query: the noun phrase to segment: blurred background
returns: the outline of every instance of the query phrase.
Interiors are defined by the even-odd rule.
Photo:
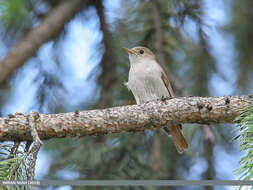
[[[0,110],[1,116],[6,116],[11,113],[20,112],[27,114],[32,110],[42,113],[58,113],[78,110],[99,109],[108,107],[135,104],[133,97],[123,84],[127,80],[129,67],[128,56],[121,47],[130,48],[139,45],[147,46],[154,51],[159,62],[168,74],[175,92],[177,96],[211,96],[236,95],[252,93],[253,61],[253,0],[240,1],[232,0],[138,0],[77,0],[67,1],[74,6],[67,6],[63,9],[59,9],[67,0],[0,0],[0,67],[9,55],[19,67],[12,68],[12,74],[5,78],[0,87]],[[39,154],[36,169],[36,179],[184,179],[188,180],[209,179],[218,179],[222,180],[239,178],[234,172],[243,153],[238,150],[238,141],[233,141],[235,125],[185,125],[183,130],[190,145],[190,150],[182,155],[178,154],[171,140],[158,131],[148,131],[137,133],[124,133],[95,137],[56,139],[46,140]],[[10,50],[20,42],[28,44],[35,40],[39,49],[28,55],[23,62],[8,54]],[[38,35],[33,39],[29,40],[29,34],[53,18],[56,14],[60,15],[63,28],[57,25],[48,25],[48,39],[43,35]],[[234,187],[170,187],[170,189],[231,189]],[[72,187],[66,186],[55,189],[81,189],[81,187]],[[143,187],[130,188],[133,189],[154,189]],[[115,189],[131,189],[127,187],[115,187]],[[72,9],[71,14],[67,15],[68,9]],[[73,4],[79,1],[78,6]],[[169,189],[165,187],[160,189]]]

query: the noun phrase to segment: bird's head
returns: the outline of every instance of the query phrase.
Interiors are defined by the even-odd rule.
[[[152,51],[145,47],[139,46],[129,49],[127,48],[124,48],[125,50],[129,55],[130,64],[134,64],[140,62],[151,60],[155,60],[155,56],[152,52]]]

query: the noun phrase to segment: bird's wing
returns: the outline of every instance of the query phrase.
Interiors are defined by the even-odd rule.
[[[162,71],[161,74],[161,78],[168,91],[170,95],[170,97],[174,97],[174,93],[170,83],[165,73]]]

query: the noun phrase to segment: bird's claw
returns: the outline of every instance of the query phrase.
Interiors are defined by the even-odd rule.
[[[163,96],[161,97],[161,101],[163,101],[163,102],[167,100],[172,99],[172,97],[168,97]]]

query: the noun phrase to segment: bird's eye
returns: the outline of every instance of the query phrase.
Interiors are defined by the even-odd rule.
[[[139,53],[142,54],[144,53],[144,50],[140,50]]]

